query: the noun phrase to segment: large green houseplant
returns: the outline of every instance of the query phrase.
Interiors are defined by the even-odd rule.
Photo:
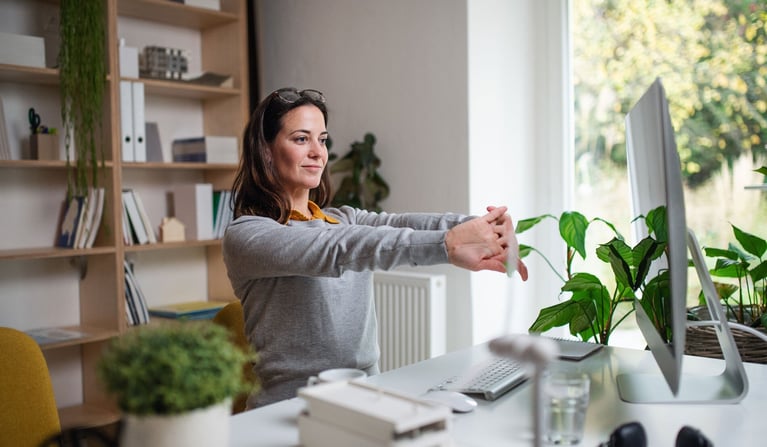
[[[88,188],[99,184],[99,166],[104,166],[104,147],[101,143],[104,93],[106,88],[106,28],[105,0],[62,0],[60,6],[60,50],[58,58],[60,86],[62,122],[65,134],[65,145],[69,169],[67,197],[88,195]],[[73,142],[75,150],[74,160],[70,160],[70,148]]]
[[[331,173],[343,175],[341,182],[332,200],[332,205],[337,207],[345,205],[377,212],[382,210],[380,204],[389,194],[389,187],[387,183],[378,172],[381,162],[374,150],[376,139],[372,133],[366,133],[362,142],[357,141],[352,143],[350,151],[331,166]]]
[[[655,325],[668,340],[670,336],[665,308],[668,295],[668,273],[665,269],[653,274],[651,264],[663,254],[666,246],[666,227],[665,208],[659,207],[637,218],[646,224],[650,235],[632,247],[628,245],[612,223],[600,218],[589,220],[581,213],[574,211],[563,212],[559,217],[549,214],[518,221],[516,233],[524,233],[546,219],[555,219],[558,223],[559,234],[566,247],[566,262],[564,274],[560,273],[543,253],[531,246],[520,244],[520,257],[524,258],[534,252],[541,256],[563,282],[561,289],[563,294],[569,294],[567,298],[556,304],[542,309],[528,331],[535,333],[544,332],[552,328],[567,325],[571,334],[606,345],[614,329],[634,311],[633,304],[635,297],[642,296],[641,304],[654,321]],[[577,255],[585,260],[587,256],[586,245],[587,230],[595,223],[605,224],[612,232],[614,238],[596,247],[595,254],[599,260],[609,265],[612,277],[601,279],[593,273],[574,271],[574,261]],[[625,303],[629,309],[620,315],[617,309]]]
[[[228,329],[208,321],[196,322],[170,323],[134,328],[124,335],[112,340],[98,364],[98,373],[108,393],[116,397],[117,405],[126,415],[121,445],[159,446],[171,440],[176,445],[225,445],[228,434],[228,420],[232,398],[241,393],[254,391],[255,386],[245,378],[242,366],[246,362],[255,360],[254,353],[245,351],[231,340]],[[176,425],[190,419],[199,421],[200,414],[212,414],[221,423],[205,422],[202,434],[192,426],[180,430]],[[156,433],[149,432],[158,426],[162,428]]]

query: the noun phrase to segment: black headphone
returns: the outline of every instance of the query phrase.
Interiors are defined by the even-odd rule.
[[[647,441],[646,434],[642,425],[638,422],[630,422],[621,425],[612,432],[609,439],[606,443],[602,443],[599,447],[647,447]],[[678,433],[676,438],[675,447],[713,447],[713,443],[708,439],[698,430],[689,426],[683,426]]]

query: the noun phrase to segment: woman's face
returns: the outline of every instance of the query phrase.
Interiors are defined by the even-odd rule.
[[[304,206],[308,198],[309,190],[319,186],[323,171],[327,163],[328,155],[326,144],[328,137],[323,114],[315,105],[302,105],[288,112],[283,118],[281,129],[270,146],[274,166],[285,189],[292,198],[294,206]]]

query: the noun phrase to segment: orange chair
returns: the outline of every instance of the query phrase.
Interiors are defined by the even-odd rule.
[[[0,391],[0,447],[37,447],[50,437],[59,433],[61,429],[59,417],[51,380],[46,361],[38,344],[29,336],[23,332],[8,327],[0,327]]]
[[[232,336],[232,340],[235,344],[248,351],[252,350],[245,334],[244,323],[244,315],[242,306],[239,301],[233,301],[228,304],[217,313],[213,318],[213,322],[227,328],[230,332]],[[248,396],[246,393],[234,399],[232,407],[232,414],[236,414],[245,410]],[[257,379],[252,370],[252,364],[248,361],[243,367],[243,375],[252,383],[257,383]]]

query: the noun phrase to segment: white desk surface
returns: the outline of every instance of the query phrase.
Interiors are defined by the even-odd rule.
[[[677,433],[684,424],[699,428],[717,447],[765,445],[765,422],[767,418],[767,365],[745,363],[750,389],[745,399],[737,404],[633,404],[620,401],[615,380],[616,374],[626,372],[659,372],[649,351],[608,347],[579,362],[557,361],[551,368],[583,371],[590,375],[592,384],[584,438],[580,445],[592,447],[606,441],[613,430],[623,422],[641,421],[647,433],[649,447],[674,447]],[[477,399],[479,406],[471,413],[454,415],[452,430],[455,445],[461,447],[532,446],[531,383],[526,383],[491,402]],[[230,447],[282,447],[298,445],[297,417],[303,407],[302,399],[295,398],[232,416]],[[484,344],[454,352],[368,378],[366,382],[391,390],[418,395],[445,378],[460,374],[491,355]],[[715,375],[724,368],[721,360],[686,356],[683,363],[685,374]]]

